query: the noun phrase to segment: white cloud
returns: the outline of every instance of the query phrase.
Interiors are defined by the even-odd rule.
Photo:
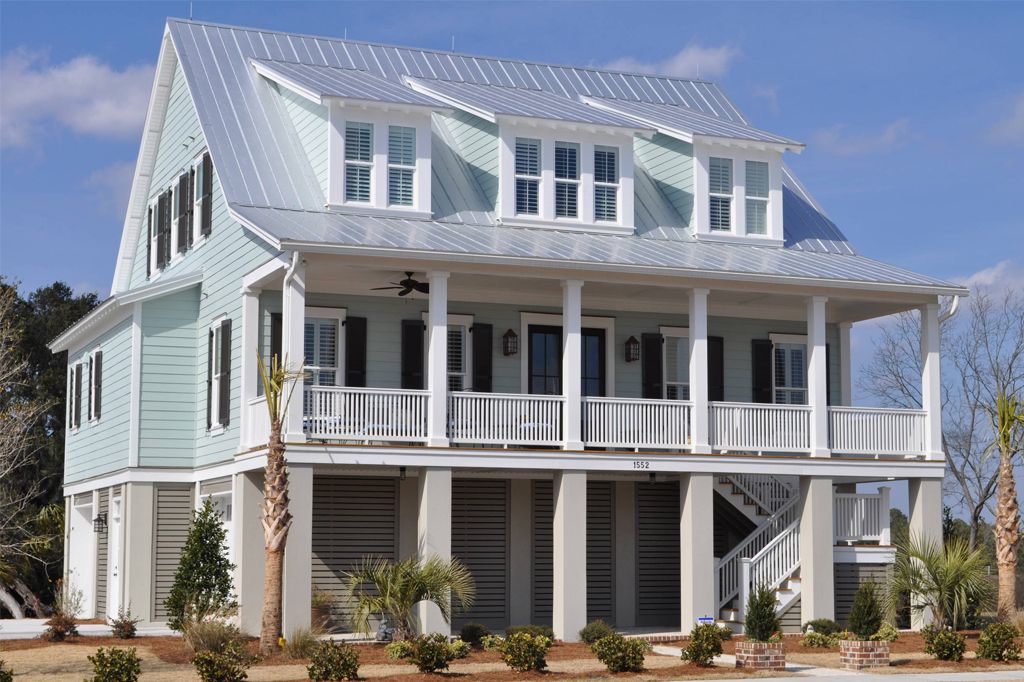
[[[907,141],[910,131],[910,119],[902,118],[889,124],[878,133],[847,133],[845,124],[839,124],[816,132],[811,135],[812,147],[839,156],[857,156],[878,154],[891,151],[901,146]]]
[[[94,192],[99,212],[120,217],[124,215],[128,200],[135,168],[135,163],[126,161],[112,164],[94,171],[86,178],[83,184]]]
[[[991,141],[999,143],[1007,143],[1017,145],[1024,145],[1024,92],[1015,98],[1009,114],[1003,119],[994,124],[990,130],[988,136]]]
[[[6,53],[0,60],[0,80],[3,84],[0,96],[0,147],[30,147],[45,131],[46,125],[56,123],[76,133],[119,138],[137,138],[144,122],[154,70],[154,65],[136,65],[117,70],[92,55],[82,55],[60,64],[50,64],[44,54],[22,50]]]
[[[753,97],[764,100],[769,110],[774,114],[780,113],[780,108],[778,96],[778,88],[774,86],[762,85],[758,85],[753,88],[752,93]]]
[[[723,76],[727,73],[732,63],[741,53],[739,49],[730,45],[712,46],[704,46],[697,43],[691,43],[673,55],[661,61],[645,61],[630,57],[623,57],[606,64],[605,68],[622,71],[653,74],[686,78],[706,78],[711,79]]]
[[[991,293],[997,293],[1013,289],[1024,292],[1024,265],[1009,259],[1007,259],[965,277],[956,278],[956,282],[964,285],[972,289],[983,289]]]

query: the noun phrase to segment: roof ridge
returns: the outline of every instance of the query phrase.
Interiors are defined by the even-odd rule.
[[[396,49],[416,50],[429,53],[475,59],[516,62],[541,67],[568,69],[578,69],[592,72],[622,75],[643,78],[656,78],[682,82],[718,85],[716,81],[698,78],[688,78],[663,74],[638,72],[561,63],[544,62],[534,60],[469,53],[380,42],[335,37],[316,34],[303,33],[236,25],[217,22],[168,17],[166,21],[187,24],[282,35]],[[301,64],[303,62],[285,62]],[[344,68],[327,66],[331,68]]]

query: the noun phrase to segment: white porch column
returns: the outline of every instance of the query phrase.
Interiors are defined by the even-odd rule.
[[[234,507],[234,538],[235,588],[239,604],[239,627],[246,634],[257,637],[260,633],[264,574],[264,536],[262,526],[263,477],[261,471],[236,473],[233,479]]]
[[[429,391],[428,446],[448,446],[447,429],[447,297],[449,272],[432,271],[427,274],[429,285],[428,335],[427,386]]]
[[[908,479],[909,534],[913,538],[927,539],[942,544],[942,479]],[[918,630],[932,621],[931,614],[928,610],[917,612],[911,610],[911,629]]]
[[[241,394],[240,417],[241,450],[254,445],[251,429],[249,404],[257,395],[258,374],[257,369],[257,354],[259,330],[259,290],[246,287],[242,291],[241,368],[240,384]]]
[[[292,519],[285,550],[282,597],[282,627],[284,636],[288,639],[297,628],[310,628],[311,620],[312,572],[313,470],[311,465],[288,465],[289,507]]]
[[[808,397],[808,403],[811,407],[810,428],[810,437],[811,457],[830,457],[828,437],[827,372],[826,357],[825,308],[827,297],[815,296],[809,299],[807,306]]]
[[[714,474],[694,473],[680,475],[680,547],[689,548],[689,552],[683,551],[680,569],[681,583],[680,601],[681,605],[681,631],[688,632],[696,623],[698,618],[705,616],[718,617],[716,610],[716,591],[712,589],[715,581],[714,534],[711,520],[714,498]]]
[[[284,277],[282,296],[282,347],[283,361],[287,361],[287,368],[292,371],[301,371],[304,364],[305,278],[305,263],[300,254],[294,254],[292,262]],[[286,408],[283,438],[287,442],[305,442],[303,427],[303,381],[299,379]]]
[[[931,303],[921,307],[921,335],[920,344],[922,371],[922,409],[926,411],[925,424],[925,454],[927,459],[938,460],[943,458],[941,418],[940,340],[939,323],[938,319],[939,309],[938,303]]]
[[[882,486],[877,489],[880,496],[881,532],[879,542],[880,546],[887,546],[892,545],[890,517],[891,495],[891,488],[887,486]]]
[[[153,547],[155,522],[154,485],[149,482],[129,482],[124,485],[123,502],[124,545],[125,549],[121,575],[123,598],[121,604],[130,605],[134,616],[145,622],[152,622],[154,618],[153,606]]]
[[[568,450],[583,450],[581,428],[581,400],[582,364],[581,355],[582,349],[581,330],[582,280],[567,280],[562,282],[563,294],[563,343],[562,366],[562,392],[564,397],[563,416],[563,432],[564,448]]]
[[[553,599],[552,617],[555,638],[568,642],[579,641],[578,631],[586,624],[587,579],[586,540],[587,474],[583,471],[562,471],[555,472],[553,484]]]
[[[692,402],[691,419],[691,430],[693,453],[706,454],[711,452],[709,435],[708,350],[707,341],[708,289],[696,288],[689,292],[689,368],[690,398]]]
[[[843,322],[838,324],[839,330],[839,343],[840,359],[841,405],[846,406],[852,406],[852,344],[851,340],[852,332],[852,322]]]
[[[833,491],[831,478],[804,476],[800,478],[800,493],[801,497],[799,545],[800,549],[801,607],[801,623],[818,618],[835,619],[834,588],[834,562]]]
[[[420,472],[418,479],[418,511],[417,522],[418,556],[422,561],[435,556],[446,560],[451,558],[452,496],[452,470],[448,468],[425,467]],[[438,607],[432,603],[421,602],[417,609],[420,632],[426,634],[438,632],[448,635],[451,629],[450,623],[445,622]]]

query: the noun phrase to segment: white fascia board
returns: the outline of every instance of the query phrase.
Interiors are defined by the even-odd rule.
[[[437,92],[430,88],[428,84],[406,75],[403,80],[407,87],[421,94],[438,100],[452,107],[472,114],[493,123],[497,123],[497,119],[493,111],[488,111],[466,103],[448,95]]]
[[[321,93],[313,91],[278,73],[266,67],[267,66],[254,59],[250,59],[250,64],[257,74],[279,85],[286,87],[314,104],[323,104]]]
[[[640,125],[634,126],[619,126],[553,118],[503,114],[494,114],[493,121],[499,123],[506,123],[518,126],[527,127],[543,126],[558,130],[583,131],[591,134],[606,135],[628,135],[637,134],[650,137],[656,132],[655,128]]]
[[[331,95],[325,95],[317,101],[322,104],[327,105],[332,101],[336,101],[346,108],[372,109],[387,112],[397,111],[404,113],[438,113],[447,115],[452,113],[452,108],[441,104],[434,105],[392,102]]]
[[[251,231],[254,234],[263,240],[274,249],[281,250],[285,249],[281,241],[238,213],[229,202],[228,207],[229,216]]]
[[[791,151],[800,154],[806,146],[800,143],[781,143],[747,139],[698,134],[693,134],[691,139],[707,144],[746,149],[753,149],[763,151],[776,151],[780,152]]]

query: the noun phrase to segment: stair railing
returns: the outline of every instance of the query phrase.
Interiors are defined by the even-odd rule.
[[[741,577],[739,589],[739,619],[745,622],[745,610],[749,593],[755,586],[764,585],[771,590],[777,589],[800,565],[799,519],[796,519],[752,557],[741,559]]]
[[[772,514],[777,511],[793,497],[796,492],[790,484],[784,480],[772,475],[746,474],[735,474],[727,476],[727,480],[767,514]]]

